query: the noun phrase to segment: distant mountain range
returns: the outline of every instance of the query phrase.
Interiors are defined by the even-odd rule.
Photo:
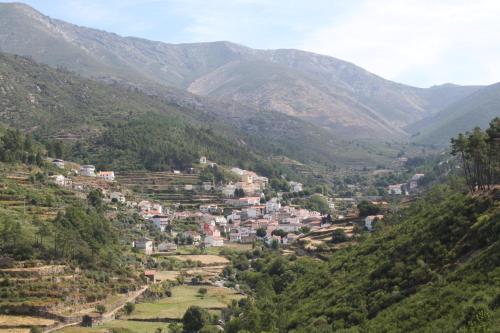
[[[226,118],[243,116],[249,108],[262,112],[269,111],[277,112],[300,119],[332,133],[333,137],[345,139],[367,138],[385,140],[408,138],[413,124],[424,123],[426,119],[433,119],[441,110],[445,110],[482,88],[477,86],[460,86],[448,84],[425,89],[413,87],[386,80],[351,63],[331,57],[298,50],[258,50],[227,42],[198,43],[194,44],[171,44],[130,37],[122,37],[112,33],[78,26],[45,16],[26,4],[0,4],[0,51],[32,57],[36,61],[53,66],[67,68],[89,78],[135,86],[150,94],[160,95],[179,105],[194,105],[200,109],[209,109]],[[223,105],[230,105],[230,111]]]

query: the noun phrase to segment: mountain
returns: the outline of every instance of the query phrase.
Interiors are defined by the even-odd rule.
[[[203,155],[221,164],[242,166],[252,169],[258,169],[263,174],[272,175],[279,163],[273,162],[284,157],[312,166],[364,166],[388,163],[395,158],[400,148],[396,145],[378,145],[368,142],[343,141],[335,137],[329,132],[296,118],[272,111],[259,111],[230,102],[205,101],[201,103],[195,95],[192,99],[182,99],[183,103],[173,103],[171,96],[150,96],[135,88],[117,83],[107,84],[84,78],[64,69],[55,69],[23,57],[0,53],[0,121],[10,126],[31,133],[42,140],[61,140],[67,144],[69,157],[85,162],[116,169],[141,169],[160,170],[187,167]],[[221,119],[220,109],[233,116]]]
[[[445,145],[449,144],[449,138],[453,137],[462,132],[470,131],[477,126],[484,128],[488,127],[489,122],[495,117],[500,116],[500,83],[496,83],[480,89],[474,93],[452,104],[433,116],[422,120],[409,126],[407,130],[413,134],[412,140],[417,143]]]
[[[297,50],[257,50],[227,42],[184,44],[171,44],[130,37],[122,37],[112,33],[81,27],[47,17],[26,5],[16,3],[12,4],[0,4],[0,51],[28,56],[35,60],[52,66],[65,67],[87,77],[113,82],[127,83],[140,88],[151,94],[166,91],[178,100],[184,98],[192,99],[189,95],[177,94],[179,90],[238,102],[259,110],[275,111],[301,119],[328,130],[344,138],[401,138],[407,134],[402,127],[420,120],[475,91],[477,87],[448,86],[440,89],[434,88],[424,89],[407,86],[386,80],[350,63],[335,58]]]

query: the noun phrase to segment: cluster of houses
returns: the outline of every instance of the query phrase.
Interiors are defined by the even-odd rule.
[[[222,187],[222,194],[227,198],[231,198],[236,196],[237,190],[241,190],[243,194],[249,195],[253,195],[260,194],[268,185],[269,181],[267,177],[259,176],[254,172],[234,167],[230,171],[239,177],[239,181],[234,183],[232,182]]]
[[[402,195],[403,193],[408,196],[411,192],[415,192],[418,188],[418,186],[419,180],[425,176],[425,174],[421,173],[415,173],[411,178],[408,183],[405,183],[389,185],[387,190],[389,194],[396,195]]]

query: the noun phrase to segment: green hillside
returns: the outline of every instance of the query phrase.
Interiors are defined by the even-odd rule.
[[[425,144],[435,144],[444,146],[449,144],[449,138],[454,136],[460,132],[471,131],[474,127],[478,126],[482,128],[486,128],[490,120],[500,114],[500,82],[483,88],[469,96],[449,106],[434,116],[423,120],[415,124],[409,126],[409,131],[413,134],[412,141]]]
[[[500,207],[496,192],[477,196],[471,196],[449,184],[437,187],[398,216],[393,216],[377,226],[377,232],[360,241],[359,245],[337,251],[325,262],[304,258],[284,258],[269,253],[251,264],[251,269],[236,274],[240,283],[249,285],[255,292],[255,300],[234,309],[235,313],[243,312],[238,319],[233,319],[227,331],[234,332],[244,329],[254,332],[491,332],[500,325]],[[235,261],[237,267],[242,267],[241,258]]]

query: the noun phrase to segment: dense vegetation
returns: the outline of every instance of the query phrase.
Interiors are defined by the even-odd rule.
[[[468,195],[460,181],[438,186],[406,209],[378,224],[375,233],[362,239],[359,245],[336,251],[327,262],[323,262],[303,257],[283,257],[272,252],[261,254],[255,252],[233,260],[233,267],[226,272],[242,285],[247,286],[254,296],[232,308],[235,317],[228,326],[227,332],[236,332],[243,329],[254,332],[331,332],[336,331],[361,332],[485,332],[499,326],[500,309],[500,207],[494,193],[477,196]]]
[[[500,118],[495,118],[490,124],[489,128],[483,132],[480,128],[476,127],[473,132],[464,134],[460,133],[457,138],[452,139],[452,154],[460,156],[466,180],[470,191],[490,189],[492,185],[500,183]]]

